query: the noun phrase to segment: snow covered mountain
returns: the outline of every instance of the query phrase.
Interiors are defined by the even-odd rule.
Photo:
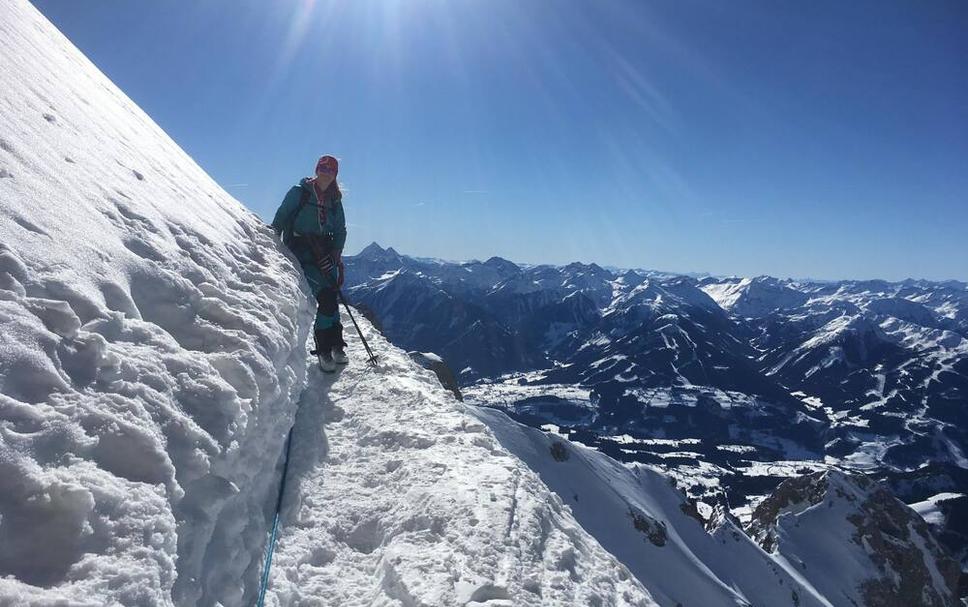
[[[624,461],[658,465],[684,483],[693,497],[731,506],[742,517],[785,478],[836,464],[876,474],[912,503],[942,492],[968,493],[964,478],[968,389],[968,285],[961,283],[846,281],[829,283],[758,278],[691,278],[626,271],[611,272],[585,265],[513,267],[503,260],[503,275],[490,281],[475,271],[480,262],[427,262],[399,255],[384,260],[375,244],[348,261],[354,284],[352,295],[401,327],[421,327],[422,297],[414,290],[395,293],[402,306],[377,298],[378,276],[407,271],[439,294],[435,318],[472,304],[492,336],[506,332],[516,355],[507,355],[498,348],[448,348],[455,338],[472,345],[462,325],[459,334],[439,324],[419,348],[438,352],[455,371],[470,402],[500,407],[534,427],[554,424],[564,433]],[[394,342],[410,348],[405,331],[387,331]],[[951,533],[949,547],[962,554],[961,534]]]
[[[802,573],[788,556],[796,542],[768,553],[723,512],[703,512],[653,466],[621,463],[596,450],[518,423],[501,411],[462,405],[430,369],[439,362],[433,353],[408,355],[360,318],[362,330],[381,358],[378,367],[367,366],[357,335],[347,334],[352,364],[333,376],[319,373],[305,349],[314,309],[294,262],[266,226],[227,194],[25,0],[7,0],[0,11],[0,241],[0,606],[249,605],[255,603],[283,469],[287,479],[266,605],[568,605],[635,606],[837,605],[878,574],[856,575],[820,583]],[[612,322],[621,329],[630,318],[606,305],[625,293],[638,316],[657,324],[668,358],[648,359],[656,389],[668,378],[728,378],[690,361],[757,333],[728,316],[694,284],[666,277],[654,290],[634,275],[615,276],[596,266],[569,265],[564,281],[555,267],[521,268],[501,259],[459,265],[410,258],[373,246],[350,265],[364,277],[353,291],[398,332],[416,312],[410,295],[426,293],[441,321],[486,286],[504,312],[466,307],[452,331],[466,333],[448,355],[509,357],[501,332],[522,336],[520,366],[544,365],[551,352],[567,351],[589,323]],[[800,415],[812,429],[802,398],[784,399],[777,380],[741,379],[774,400],[724,391],[736,403],[722,414],[728,428],[773,415]],[[932,596],[952,597],[945,556],[919,531],[909,551],[943,577],[932,580]],[[676,379],[676,392],[661,389],[655,401],[714,411],[708,394]],[[770,438],[768,423],[751,442],[793,452],[815,439]],[[591,399],[581,374],[558,404]],[[823,545],[831,562],[856,556],[832,537]],[[939,476],[904,479],[911,491],[937,487]],[[609,336],[596,326],[587,347],[605,347]],[[535,391],[534,412],[540,419],[547,395]],[[533,377],[518,388],[541,391],[548,385]],[[574,405],[576,414],[597,416],[594,406]],[[877,508],[862,511],[876,525]]]
[[[595,450],[568,441],[565,437],[528,428],[513,421],[500,411],[481,408],[475,413],[494,431],[501,443],[539,473],[542,480],[569,504],[579,522],[626,565],[662,605],[833,605],[801,578],[794,569],[770,556],[754,543],[729,516],[706,521],[680,491],[670,484],[669,478],[645,466],[635,465],[627,467]]]
[[[802,579],[827,596],[842,596],[853,604],[906,606],[910,605],[939,606],[952,604],[955,599],[950,590],[957,587],[960,572],[957,562],[948,556],[928,529],[928,524],[915,511],[896,500],[886,488],[861,475],[848,475],[835,469],[784,481],[774,494],[760,504],[754,512],[750,528],[755,538],[781,561],[796,568]]]

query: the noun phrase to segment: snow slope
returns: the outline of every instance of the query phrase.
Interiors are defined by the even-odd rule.
[[[304,384],[304,350],[310,311],[293,268],[259,220],[228,195],[25,0],[0,2],[0,304],[0,605],[87,605],[238,604],[257,578],[268,504],[275,489],[273,469],[294,413],[293,400]]]
[[[753,511],[750,530],[760,543],[790,569],[799,571],[806,580],[837,604],[870,605],[893,607],[954,605],[957,601],[958,565],[931,534],[926,523],[916,512],[899,501],[883,486],[863,476],[831,469],[786,481]]]
[[[644,466],[627,467],[594,449],[519,424],[497,409],[475,409],[475,415],[492,429],[502,444],[540,474],[541,480],[568,503],[579,523],[627,566],[662,606],[699,605],[711,607],[741,605],[800,606],[832,605],[796,573],[766,553],[729,519],[721,519],[709,533],[667,477]]]
[[[540,605],[656,605],[647,590],[576,521],[570,509],[520,460],[500,445],[493,433],[442,387],[433,372],[423,369],[361,320],[368,340],[380,356],[379,369],[364,365],[365,351],[354,334],[348,335],[351,364],[332,377],[311,369],[309,387],[303,396],[297,416],[281,532],[273,565],[268,605],[486,605],[490,607]]]

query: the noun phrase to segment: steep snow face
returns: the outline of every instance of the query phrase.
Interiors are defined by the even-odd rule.
[[[228,195],[25,0],[5,0],[0,11],[0,287],[0,605],[66,602],[83,605],[240,604],[257,580],[266,513],[275,477],[272,471],[293,416],[293,399],[304,383],[305,359],[302,349],[311,315],[293,267],[258,220]]]
[[[495,434],[502,445],[529,465],[560,498],[567,503],[582,526],[624,563],[662,606],[692,605],[733,607],[737,605],[806,606],[831,605],[795,572],[787,571],[786,564],[772,559],[728,518],[718,519],[711,533],[707,532],[697,511],[670,483],[670,478],[644,466],[628,467],[595,450],[517,423],[498,410],[481,408],[472,410]]]
[[[885,488],[865,477],[831,470],[786,481],[754,511],[750,530],[764,548],[801,574],[803,578],[828,597],[843,597],[846,601],[871,607],[944,606],[955,604],[959,573],[958,565],[935,540],[923,519],[914,511],[899,501]]]
[[[313,369],[296,420],[281,527],[270,583],[267,605],[487,605],[491,607],[558,605],[648,606],[657,604],[646,589],[576,521],[571,509],[524,463],[503,447],[493,433],[440,385],[436,377],[386,341],[365,321],[360,322],[368,341],[380,356],[379,368],[366,366],[364,350],[355,334],[347,335],[351,364],[328,376]]]

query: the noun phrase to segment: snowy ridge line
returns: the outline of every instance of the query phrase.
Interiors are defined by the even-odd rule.
[[[540,475],[541,480],[567,504],[579,523],[626,566],[662,606],[691,605],[732,607],[736,605],[805,606],[830,607],[831,603],[794,569],[765,552],[730,519],[722,518],[709,533],[697,519],[699,514],[692,514],[683,494],[671,485],[670,478],[643,465],[628,467],[594,449],[517,423],[500,410],[492,408],[473,408],[473,414],[490,427],[502,445]]]
[[[350,365],[329,376],[311,368],[309,383],[298,409],[281,527],[266,605],[486,605],[497,607],[515,605],[656,605],[647,590],[575,520],[569,508],[520,460],[501,447],[490,430],[441,386],[435,375],[413,362],[406,353],[391,345],[362,318],[359,324],[381,360],[378,369],[365,364],[365,353],[356,334],[348,333]]]
[[[305,381],[305,344],[312,312],[292,261],[280,250],[268,228],[221,189],[141,111],[25,0],[6,0],[0,7],[0,180],[0,605],[235,605],[255,590],[275,483],[274,469]]]

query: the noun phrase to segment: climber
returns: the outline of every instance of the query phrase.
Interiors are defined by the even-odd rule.
[[[342,194],[337,181],[338,161],[334,156],[324,155],[317,162],[314,178],[304,178],[290,189],[276,213],[271,225],[297,258],[318,304],[314,327],[315,349],[320,369],[326,372],[334,372],[337,364],[347,364],[347,360],[338,306],[338,292],[344,282],[344,269],[342,253],[346,238],[345,218],[342,203]]]

